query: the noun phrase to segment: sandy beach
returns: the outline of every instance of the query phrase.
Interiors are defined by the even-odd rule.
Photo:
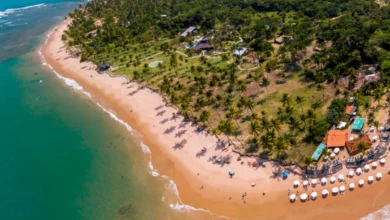
[[[110,77],[107,73],[99,74],[96,70],[96,65],[89,63],[80,63],[78,58],[68,53],[64,44],[61,39],[61,35],[67,27],[66,22],[59,25],[41,49],[44,58],[59,74],[75,80],[91,95],[91,99],[113,112],[132,127],[136,131],[134,136],[148,146],[152,153],[152,163],[159,174],[169,176],[176,184],[183,203],[194,207],[209,210],[214,214],[245,219],[325,219],[333,218],[342,219],[358,219],[383,207],[390,204],[390,179],[387,171],[390,161],[389,157],[385,166],[380,166],[374,171],[347,179],[347,189],[350,182],[354,182],[357,186],[358,179],[364,179],[366,183],[363,188],[358,187],[353,191],[346,190],[345,195],[329,196],[325,199],[320,197],[315,201],[289,203],[288,190],[303,192],[303,188],[293,189],[293,181],[301,178],[292,174],[285,180],[272,177],[272,171],[278,165],[267,161],[265,167],[252,167],[247,164],[254,162],[255,158],[241,158],[241,162],[237,160],[238,155],[232,152],[229,147],[225,148],[219,144],[217,138],[203,131],[199,131],[189,122],[185,122],[181,116],[172,116],[178,113],[174,108],[166,106],[160,95],[134,82],[130,82],[124,77]],[[331,190],[333,186],[341,186],[345,183],[328,184],[324,186],[309,187],[306,193],[310,194],[312,190],[320,194],[323,189]],[[367,179],[369,175],[375,176],[376,172],[381,172],[385,176],[379,181],[374,181],[372,185],[367,184]],[[230,164],[222,164],[216,163],[216,158],[230,158]],[[228,174],[231,169],[235,171],[234,177],[230,178]],[[345,168],[340,172],[345,175],[349,172]],[[242,196],[244,192],[248,193],[243,200]],[[203,148],[207,149],[204,153]]]

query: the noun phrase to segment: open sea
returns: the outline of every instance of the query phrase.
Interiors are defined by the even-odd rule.
[[[40,43],[44,41],[48,32],[71,11],[83,2],[77,1],[45,0],[16,0],[12,1],[0,1],[0,178],[0,220],[60,220],[159,219],[194,219],[185,210],[186,206],[180,205],[174,184],[168,177],[160,176],[150,162],[151,154],[147,147],[137,142],[132,138],[129,126],[122,123],[111,113],[95,104],[75,81],[61,77],[47,68],[38,54]]]

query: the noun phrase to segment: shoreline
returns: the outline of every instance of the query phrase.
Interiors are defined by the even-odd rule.
[[[173,118],[172,113],[177,113],[176,109],[166,106],[160,94],[153,92],[148,89],[138,89],[139,84],[134,82],[127,83],[124,77],[111,77],[107,74],[100,74],[95,71],[95,66],[90,63],[80,63],[78,59],[67,53],[61,40],[61,34],[66,28],[66,23],[59,24],[43,45],[41,49],[42,55],[48,64],[61,75],[74,80],[84,88],[91,96],[92,100],[107,109],[114,112],[116,116],[131,126],[137,132],[136,139],[146,144],[152,152],[152,164],[159,174],[168,176],[176,183],[182,203],[195,207],[209,210],[216,215],[221,215],[243,219],[298,219],[327,218],[331,215],[357,218],[365,216],[389,204],[390,200],[385,200],[390,194],[390,188],[386,187],[385,183],[390,183],[385,166],[381,171],[385,177],[379,182],[374,182],[375,187],[365,185],[362,189],[358,188],[351,192],[346,192],[347,195],[330,196],[325,199],[319,198],[315,201],[290,203],[287,194],[287,189],[296,190],[292,188],[292,182],[300,177],[290,174],[287,180],[282,180],[271,178],[274,163],[266,161],[266,167],[251,168],[245,165],[255,159],[242,157],[244,165],[236,159],[237,155],[230,150],[223,151],[217,145],[217,139],[205,132],[197,132],[196,128],[187,123],[182,123],[183,118],[179,115]],[[210,162],[210,158],[216,155],[220,157],[231,157],[231,163],[223,166]],[[228,177],[229,169],[235,169],[236,175],[232,178]],[[345,213],[353,203],[355,213]],[[188,140],[184,146],[174,147],[184,139]],[[245,192],[248,194],[244,203],[240,195]],[[204,155],[199,154],[204,146],[208,149]],[[335,186],[343,184],[328,185],[323,188],[330,189]],[[362,177],[354,177],[354,182],[361,178],[367,179],[363,173]],[[316,187],[314,191],[321,192],[322,187]],[[256,187],[251,187],[251,183],[255,183]],[[311,210],[310,214],[306,210]],[[301,186],[298,190],[302,191]]]

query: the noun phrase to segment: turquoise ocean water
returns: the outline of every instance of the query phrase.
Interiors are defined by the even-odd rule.
[[[151,174],[149,162],[151,156],[141,151],[141,145],[133,140],[128,130],[106,113],[86,96],[68,86],[53,73],[43,66],[37,53],[39,43],[43,40],[48,31],[61,21],[66,14],[80,4],[80,2],[23,0],[17,1],[0,1],[0,175],[0,219],[31,220],[116,219],[183,219],[174,214],[165,198],[169,181]]]

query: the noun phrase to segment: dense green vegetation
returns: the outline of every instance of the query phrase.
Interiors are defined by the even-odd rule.
[[[73,20],[70,28],[63,37],[71,48],[79,54],[82,60],[90,60],[98,64],[107,61],[111,62],[114,74],[126,74],[131,78],[159,90],[167,96],[170,102],[179,107],[183,115],[205,127],[220,138],[225,138],[235,143],[238,149],[244,152],[255,153],[280,159],[303,160],[313,152],[314,146],[321,142],[328,129],[343,119],[348,96],[355,96],[359,114],[373,116],[371,98],[379,103],[390,82],[390,9],[384,1],[380,6],[372,0],[331,0],[327,1],[307,0],[177,0],[170,1],[128,0],[94,0],[69,15]],[[214,50],[197,55],[198,51],[186,49],[185,45],[192,46],[195,39],[206,34]],[[232,56],[232,51],[247,46],[251,52],[246,56]],[[179,34],[190,26],[196,26],[200,31],[185,37]],[[363,77],[370,74],[377,76],[376,80],[364,81],[363,85],[357,86]],[[154,61],[163,61],[155,69],[147,65]]]

